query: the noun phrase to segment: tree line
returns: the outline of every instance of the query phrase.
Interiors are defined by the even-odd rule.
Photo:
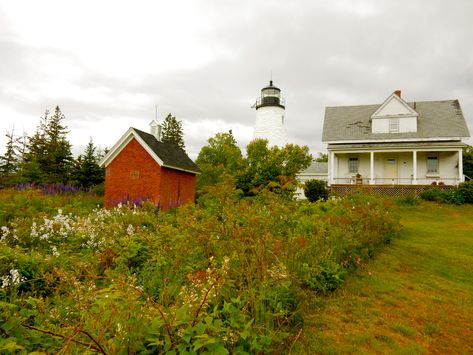
[[[6,138],[5,153],[0,158],[0,187],[8,187],[26,183],[47,184],[71,184],[86,189],[101,184],[105,177],[104,169],[98,164],[108,150],[101,150],[96,147],[91,139],[85,149],[84,153],[74,158],[71,151],[71,145],[67,138],[68,129],[64,122],[65,116],[57,105],[52,115],[48,109],[40,119],[39,123],[33,135],[29,136],[25,133],[20,136],[15,135],[14,128],[5,134]],[[181,149],[185,149],[183,137],[182,122],[178,121],[172,114],[168,114],[163,123],[162,140],[175,143]]]
[[[46,109],[33,135],[27,137],[25,133],[21,136],[16,136],[14,129],[6,133],[6,143],[4,156],[0,156],[0,186],[5,187],[26,183],[49,184],[72,184],[84,188],[89,188],[104,181],[104,171],[98,164],[104,153],[95,147],[92,140],[88,143],[84,152],[75,159],[72,154],[71,145],[67,138],[68,130],[64,123],[65,117],[58,105],[52,114]]]

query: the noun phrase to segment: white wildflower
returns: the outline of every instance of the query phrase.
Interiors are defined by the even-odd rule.
[[[58,257],[60,254],[57,249],[56,246],[53,246],[52,248],[52,252],[53,256]]]
[[[9,271],[10,275],[0,277],[0,279],[2,282],[2,288],[6,288],[10,286],[11,285],[17,285],[22,282],[26,280],[26,278],[24,277],[20,277],[20,275],[17,269],[12,269]]]
[[[10,233],[10,231],[7,226],[4,226],[0,227],[0,242],[5,240],[6,238]]]
[[[127,228],[126,232],[128,236],[132,236],[133,235],[135,230],[133,226],[134,225],[129,224]]]
[[[0,279],[2,283],[2,288],[6,288],[8,287],[10,283],[10,279],[9,276],[4,276],[0,277]]]

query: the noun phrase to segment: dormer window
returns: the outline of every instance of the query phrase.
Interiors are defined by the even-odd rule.
[[[387,98],[370,117],[371,119],[371,125],[372,133],[402,133],[417,132],[417,123],[418,113],[405,101],[400,96],[400,92],[396,91]]]
[[[399,133],[399,118],[390,118],[389,121],[389,133]]]

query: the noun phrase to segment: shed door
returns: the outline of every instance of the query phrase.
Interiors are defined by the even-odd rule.
[[[387,183],[397,183],[398,175],[398,163],[396,158],[387,158],[385,162],[385,179]]]

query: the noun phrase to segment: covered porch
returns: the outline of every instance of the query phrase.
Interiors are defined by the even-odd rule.
[[[456,142],[452,147],[447,144],[440,144],[427,146],[420,143],[394,147],[383,144],[372,145],[368,147],[361,145],[356,147],[341,145],[329,147],[329,166],[328,177],[329,185],[456,185],[464,180],[462,161],[463,143]]]

